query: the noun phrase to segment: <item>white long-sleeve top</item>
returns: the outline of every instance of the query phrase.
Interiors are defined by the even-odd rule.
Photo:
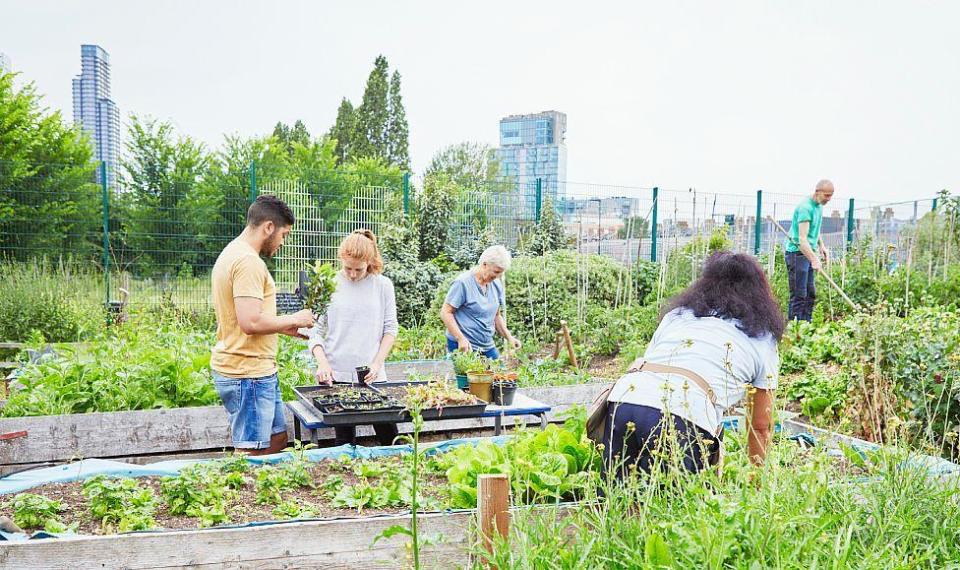
[[[356,381],[356,367],[369,365],[377,354],[383,337],[388,334],[396,336],[398,332],[394,286],[391,280],[383,275],[371,274],[356,282],[350,280],[341,273],[336,276],[336,288],[326,312],[318,317],[317,324],[310,329],[308,345],[312,355],[315,346],[322,346],[337,381]],[[386,380],[385,370],[381,370],[378,380]]]

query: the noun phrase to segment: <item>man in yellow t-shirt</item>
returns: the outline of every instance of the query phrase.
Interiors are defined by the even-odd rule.
[[[294,224],[294,215],[288,206],[276,196],[262,195],[250,206],[247,213],[247,224],[242,233],[227,245],[218,257],[212,272],[212,293],[217,322],[217,342],[212,352],[211,365],[215,386],[229,415],[234,448],[255,455],[275,453],[285,448],[287,443],[287,431],[277,373],[276,358],[279,334],[305,338],[297,329],[313,326],[314,320],[311,310],[305,309],[291,315],[277,316],[275,283],[260,255],[270,258],[279,250]]]

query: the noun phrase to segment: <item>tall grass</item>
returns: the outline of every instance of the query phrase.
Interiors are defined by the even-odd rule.
[[[742,451],[743,433],[731,438],[734,449],[721,476],[712,471],[694,475],[674,470],[649,477],[629,477],[622,485],[608,480],[596,500],[571,506],[566,510],[525,509],[515,513],[508,542],[500,541],[491,556],[477,550],[478,559],[502,569],[669,568],[956,568],[960,555],[960,489],[956,483],[931,479],[923,470],[909,465],[905,451],[873,452],[856,465],[823,451],[802,450],[794,443],[783,439],[773,446],[765,467],[749,467]]]
[[[43,259],[27,262],[0,262],[0,341],[24,341],[39,333],[47,342],[70,342],[83,340],[101,329],[105,321],[105,312],[102,302],[102,282],[96,270],[68,260],[55,262]]]

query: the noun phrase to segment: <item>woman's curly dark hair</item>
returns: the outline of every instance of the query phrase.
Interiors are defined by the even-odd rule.
[[[691,310],[696,317],[716,317],[724,319],[737,319],[741,330],[750,337],[757,338],[769,332],[778,342],[782,336],[786,325],[784,316],[770,286],[763,269],[755,259],[749,255],[722,251],[713,254],[706,260],[701,277],[671,301],[662,312],[661,317],[678,308]]]

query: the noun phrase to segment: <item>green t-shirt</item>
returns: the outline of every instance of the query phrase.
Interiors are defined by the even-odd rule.
[[[786,240],[785,249],[788,252],[799,252],[799,223],[804,222],[809,222],[809,228],[807,238],[812,249],[816,252],[822,224],[822,206],[816,202],[813,198],[807,196],[795,209],[793,213],[791,228],[789,233],[790,237]]]

